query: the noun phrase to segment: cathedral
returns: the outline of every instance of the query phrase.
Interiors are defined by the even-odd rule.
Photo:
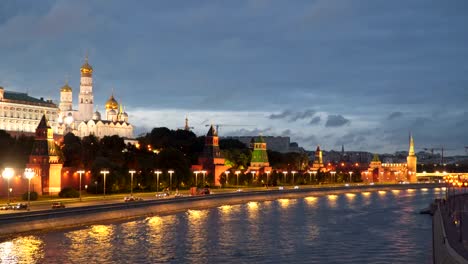
[[[129,122],[128,114],[124,110],[122,104],[117,101],[112,94],[105,104],[105,114],[103,117],[99,111],[94,111],[93,78],[93,68],[88,62],[87,56],[85,62],[81,67],[80,91],[78,98],[78,110],[73,109],[73,89],[66,83],[60,90],[60,100],[57,122],[57,134],[65,134],[71,132],[77,136],[82,137],[93,135],[99,138],[115,135],[128,139],[133,138],[133,127]]]

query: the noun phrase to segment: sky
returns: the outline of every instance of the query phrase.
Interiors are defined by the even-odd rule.
[[[87,53],[93,69],[95,103],[101,112],[106,101],[113,92],[117,100],[123,104],[135,129],[135,137],[156,127],[181,128],[187,115],[196,135],[206,134],[209,124],[219,124],[219,136],[248,135],[287,136],[309,151],[320,145],[323,150],[360,150],[386,154],[408,149],[408,134],[413,133],[417,151],[443,147],[448,154],[464,154],[468,139],[468,0],[439,1],[421,0],[326,0],[284,1],[280,0],[198,1],[110,1],[2,0],[0,4],[0,85],[9,91],[27,92],[31,95],[58,101],[60,88],[67,78],[72,89],[76,107],[79,87],[80,68]]]

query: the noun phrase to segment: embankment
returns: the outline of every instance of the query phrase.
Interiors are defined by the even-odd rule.
[[[338,194],[342,193],[385,190],[417,188],[428,188],[439,187],[439,185],[433,184],[407,184],[403,185],[371,185],[312,188],[293,189],[227,193],[203,196],[183,197],[125,203],[121,202],[112,204],[98,205],[51,210],[35,211],[4,215],[0,215],[0,237],[13,236],[20,234],[31,232],[68,228],[100,223],[114,221],[131,219],[155,215],[170,214],[191,209],[199,209],[215,207],[223,205],[241,204],[253,201],[261,201],[281,199],[281,198],[292,199],[309,196],[317,196],[329,194]]]

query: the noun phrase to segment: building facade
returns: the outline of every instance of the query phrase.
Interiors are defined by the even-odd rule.
[[[72,131],[76,136],[83,137],[93,135],[99,138],[106,136],[110,136],[117,135],[124,138],[133,138],[133,127],[129,122],[129,116],[124,110],[122,104],[117,101],[112,94],[105,104],[105,114],[104,118],[98,110],[94,111],[93,75],[93,68],[89,63],[87,57],[80,69],[81,76],[80,81],[80,89],[78,99],[78,110],[73,110],[73,89],[66,83],[60,90],[60,98],[59,111],[57,121],[57,130],[59,134],[65,134]]]
[[[0,129],[4,130],[12,134],[21,134],[21,133],[33,135],[44,113],[49,120],[56,120],[59,110],[57,106],[50,100],[45,100],[42,98],[38,99],[30,96],[26,93],[15,92],[6,90],[2,87],[0,87]],[[52,127],[56,125],[55,121],[50,123]]]

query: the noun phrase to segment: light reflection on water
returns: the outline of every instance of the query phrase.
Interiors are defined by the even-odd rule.
[[[191,210],[173,215],[149,217],[141,220],[105,225],[94,225],[80,229],[52,232],[35,236],[24,236],[0,243],[0,263],[186,263],[218,263],[222,262],[263,263],[426,263],[431,261],[431,218],[418,213],[419,209],[426,207],[432,199],[440,195],[440,190],[419,190],[409,189],[400,191],[348,193],[337,195],[327,195],[297,199],[282,199],[264,202],[251,202],[239,205],[225,205],[215,208],[200,210]]]

